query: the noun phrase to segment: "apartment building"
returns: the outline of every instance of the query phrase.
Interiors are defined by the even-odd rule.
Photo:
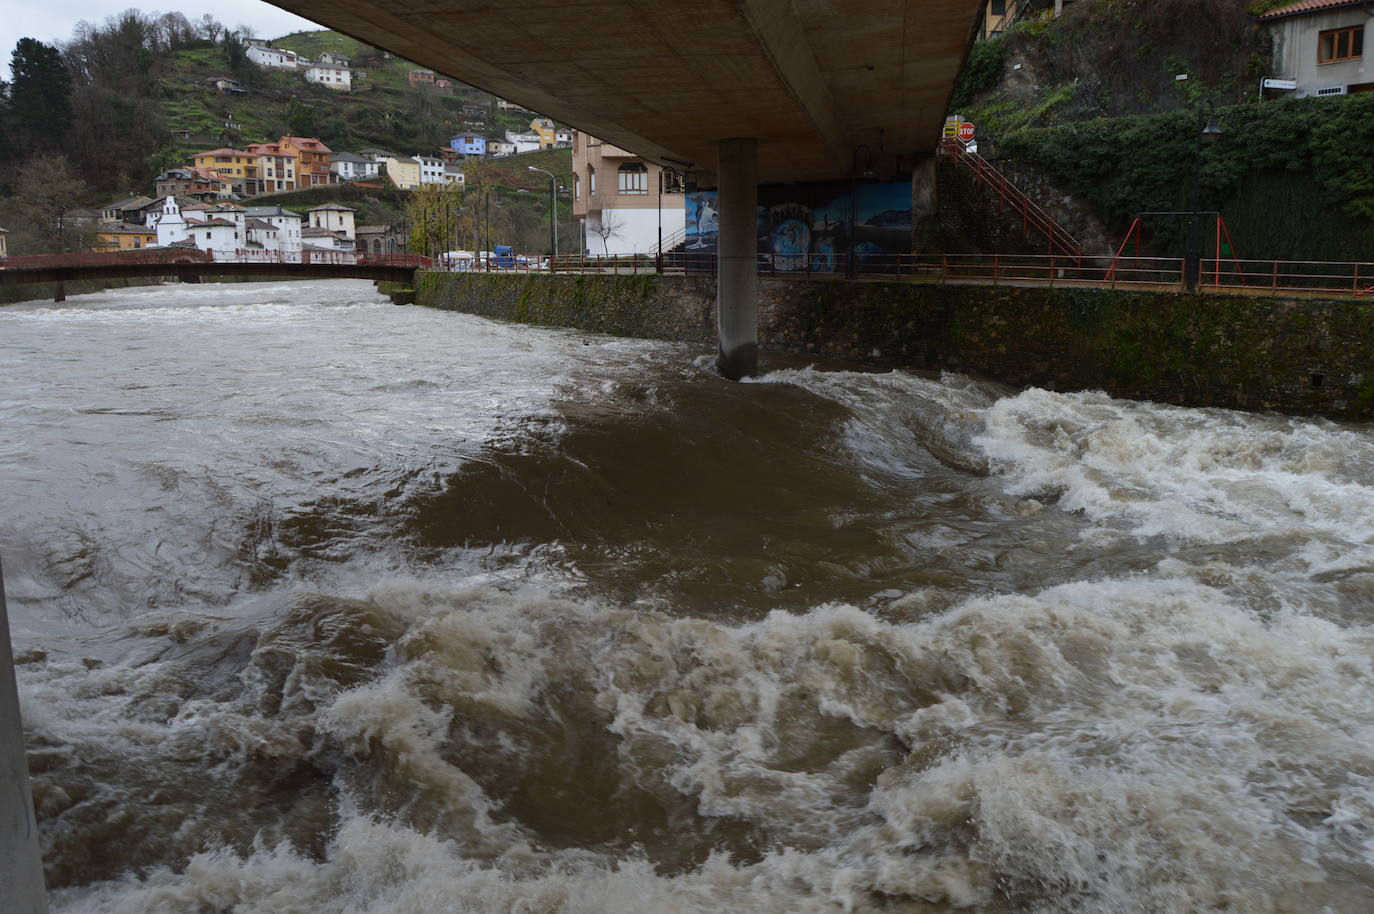
[[[624,150],[578,131],[573,131],[574,213],[582,230],[584,252],[592,256],[647,254],[656,252],[660,237],[668,242],[685,231],[685,207],[679,183],[674,173]]]

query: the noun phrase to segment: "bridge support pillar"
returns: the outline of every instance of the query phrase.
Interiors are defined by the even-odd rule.
[[[757,267],[757,140],[748,137],[719,140],[718,188],[719,192],[717,315],[719,346],[717,368],[724,377],[734,381],[758,373]]]
[[[36,821],[29,784],[28,770],[14,669],[14,660],[3,590],[3,575],[0,571],[0,894],[6,914],[47,914],[47,907]]]
[[[937,157],[933,152],[914,156],[912,171],[912,253],[922,253],[929,249],[926,244],[938,228],[939,208]]]
[[[53,302],[65,302],[67,298],[64,281],[59,280],[54,284],[53,297]]]

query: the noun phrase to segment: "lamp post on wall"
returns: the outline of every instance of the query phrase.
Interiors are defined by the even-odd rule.
[[[551,260],[557,257],[558,242],[557,237],[557,205],[556,196],[557,182],[555,176],[549,171],[530,165],[528,169],[546,174],[550,180],[550,200],[551,214],[550,218],[551,234]]]
[[[857,195],[858,181],[860,176],[867,180],[876,177],[876,171],[873,165],[873,149],[865,143],[855,147],[852,154],[851,171],[850,215],[847,235],[846,278],[853,279],[857,277],[857,260],[855,254],[855,229],[857,218]],[[859,164],[859,157],[861,150],[864,154],[864,167],[861,174]]]
[[[1196,135],[1191,209],[1184,262],[1184,283],[1188,291],[1196,291],[1199,285],[1201,257],[1201,241],[1199,235],[1200,177],[1204,144],[1209,145],[1216,142],[1223,134],[1215,119],[1215,106],[1211,99],[1203,99],[1197,110],[1197,131]],[[1205,121],[1203,105],[1206,107]]]

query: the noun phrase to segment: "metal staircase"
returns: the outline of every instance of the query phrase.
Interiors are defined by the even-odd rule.
[[[1045,238],[1048,253],[1068,255],[1076,259],[1083,258],[1083,248],[1079,242],[1026,194],[978,153],[969,151],[964,142],[955,137],[946,137],[940,142],[939,155],[942,160],[955,161],[972,172],[977,183],[988,187],[999,196],[999,212],[1004,212],[1009,206],[1021,217],[1023,236],[1027,236],[1032,228]]]
[[[661,244],[655,243],[649,250],[649,255],[657,255],[661,253],[671,253],[685,243],[687,231],[685,227],[663,238]]]

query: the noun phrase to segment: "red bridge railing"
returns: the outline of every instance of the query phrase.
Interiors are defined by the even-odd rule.
[[[20,255],[0,259],[0,269],[12,270],[66,267],[101,267],[130,265],[165,264],[169,266],[210,263],[237,264],[297,264],[381,267],[405,269],[428,269],[433,267],[433,259],[417,254],[368,254],[350,251],[329,251],[217,250],[211,251],[186,248],[154,248],[117,252]]]
[[[196,249],[145,249],[120,252],[17,255],[0,260],[0,268],[9,269],[38,268],[72,266],[115,266],[127,264],[180,264],[213,262],[214,258],[210,252]]]

